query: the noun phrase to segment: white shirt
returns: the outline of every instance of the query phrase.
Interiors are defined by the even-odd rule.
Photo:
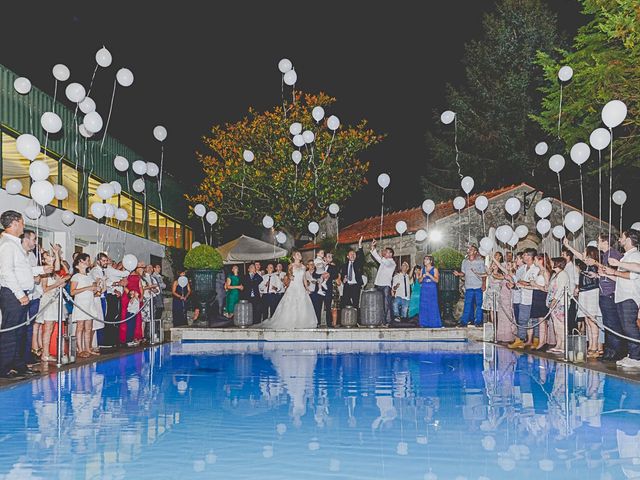
[[[263,280],[259,287],[261,294],[269,294],[282,293],[284,287],[279,274],[275,272],[271,273],[272,274],[267,273],[262,276]]]
[[[355,269],[355,261],[350,261],[350,259],[347,263],[347,276],[346,283],[350,285],[354,285],[357,284]],[[353,278],[348,278],[349,274],[350,270]]]
[[[10,289],[19,300],[25,296],[25,292],[30,293],[34,288],[34,275],[40,275],[45,273],[43,267],[32,267],[27,254],[22,246],[20,238],[4,232],[0,238],[0,287],[4,287]]]
[[[628,279],[620,277],[616,277],[615,297],[615,303],[620,303],[628,299],[634,300],[636,304],[640,304],[640,274],[633,272],[629,272],[630,278]],[[634,247],[625,253],[620,261],[623,262],[640,263],[640,253],[637,248]],[[618,270],[622,272],[627,271],[620,267]]]
[[[31,266],[35,276],[39,275],[38,271],[40,270],[38,264],[37,258],[33,251],[29,251],[27,254]],[[41,298],[44,292],[42,287],[39,283],[34,285],[34,287],[29,296],[30,300],[35,300]]]
[[[567,273],[569,280],[569,293],[570,297],[573,297],[576,288],[578,284],[579,277],[576,271],[575,263],[571,262],[567,262],[567,263],[563,271]]]
[[[371,254],[374,258],[380,265],[377,271],[376,278],[374,284],[377,286],[391,286],[394,273],[396,269],[396,262],[391,258],[385,258],[381,257],[375,249],[371,250]]]
[[[410,285],[411,283],[409,275],[404,273],[397,273],[393,278],[393,282],[392,286],[396,289],[395,297],[409,300],[411,295],[410,292]]]
[[[124,287],[117,285],[120,280],[129,276],[130,272],[123,270],[117,270],[111,266],[107,266],[105,273],[105,280],[108,294],[124,293]]]
[[[527,282],[535,283],[536,279],[540,272],[539,268],[532,264],[531,267],[526,267],[522,280],[522,281]],[[531,305],[533,296],[533,290],[530,288],[522,288],[521,293],[521,305]]]
[[[522,291],[520,287],[516,286],[512,289],[512,304],[521,304],[521,297]],[[516,283],[523,279],[526,269],[526,265],[520,265],[515,272],[514,279]]]
[[[89,275],[92,280],[98,284],[102,290],[106,286],[106,281],[104,269],[98,265],[96,265],[90,270]],[[103,292],[101,296],[104,296],[104,292]]]

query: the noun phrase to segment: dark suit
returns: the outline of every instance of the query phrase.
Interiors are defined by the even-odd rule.
[[[329,274],[329,277],[327,281],[327,291],[323,301],[325,308],[326,325],[330,327],[332,319],[331,311],[333,292],[333,285],[338,276],[338,268],[334,265],[327,265],[326,269]]]
[[[261,317],[261,298],[259,288],[259,286],[262,282],[262,277],[256,273],[252,278],[251,274],[246,274],[243,279],[242,283],[244,287],[243,294],[243,298],[251,302],[253,306],[253,324],[260,323]]]
[[[349,284],[349,262],[348,258],[340,270],[341,280],[344,286],[343,291],[343,295],[341,305],[342,307],[349,306],[359,307],[360,292],[364,282],[362,278],[365,260],[363,249],[359,248],[356,253],[356,258],[353,263],[352,268],[353,279],[357,283],[353,284]]]

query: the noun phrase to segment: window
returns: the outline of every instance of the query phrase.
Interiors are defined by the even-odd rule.
[[[175,246],[179,248],[183,248],[184,247],[183,238],[183,232],[182,225],[176,221],[175,225],[175,229],[176,235],[175,234],[176,239]]]
[[[79,174],[74,167],[63,161],[62,164],[62,185],[66,187],[68,191],[68,197],[61,202],[61,207],[66,210],[70,210],[75,213],[79,213],[79,192],[78,188],[79,184]]]
[[[157,211],[149,207],[148,211],[149,239],[158,243],[159,239],[158,220],[158,216],[159,216]]]
[[[133,232],[133,206],[132,199],[124,193],[120,195],[120,207],[126,210],[128,214],[128,218],[125,222],[121,222],[121,228],[125,231],[131,233]]]
[[[166,245],[172,247],[176,245],[175,240],[175,222],[167,217],[167,228],[166,230],[167,234],[166,241]]]
[[[188,227],[184,226],[184,248],[186,249],[190,249],[193,242],[193,234],[192,230]]]
[[[133,233],[139,236],[144,236],[143,211],[143,205],[138,201],[134,200],[134,226]]]
[[[105,202],[109,204],[110,204],[114,207],[114,211],[116,210],[115,209],[119,208],[119,195],[115,195]],[[115,228],[118,228],[120,222],[116,219],[114,214],[113,218],[108,218],[106,221],[107,224]]]

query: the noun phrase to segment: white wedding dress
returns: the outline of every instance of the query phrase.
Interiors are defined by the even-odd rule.
[[[271,318],[257,325],[256,328],[287,330],[309,328],[317,328],[317,318],[309,294],[304,285],[303,281],[306,268],[303,266],[294,266],[292,270],[292,277],[288,288]]]

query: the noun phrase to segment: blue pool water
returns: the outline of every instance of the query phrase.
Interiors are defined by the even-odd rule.
[[[5,479],[324,479],[542,479],[613,479],[640,477],[640,385],[599,373],[507,351],[463,342],[437,343],[222,343],[173,344],[56,374],[0,390],[0,478]]]

